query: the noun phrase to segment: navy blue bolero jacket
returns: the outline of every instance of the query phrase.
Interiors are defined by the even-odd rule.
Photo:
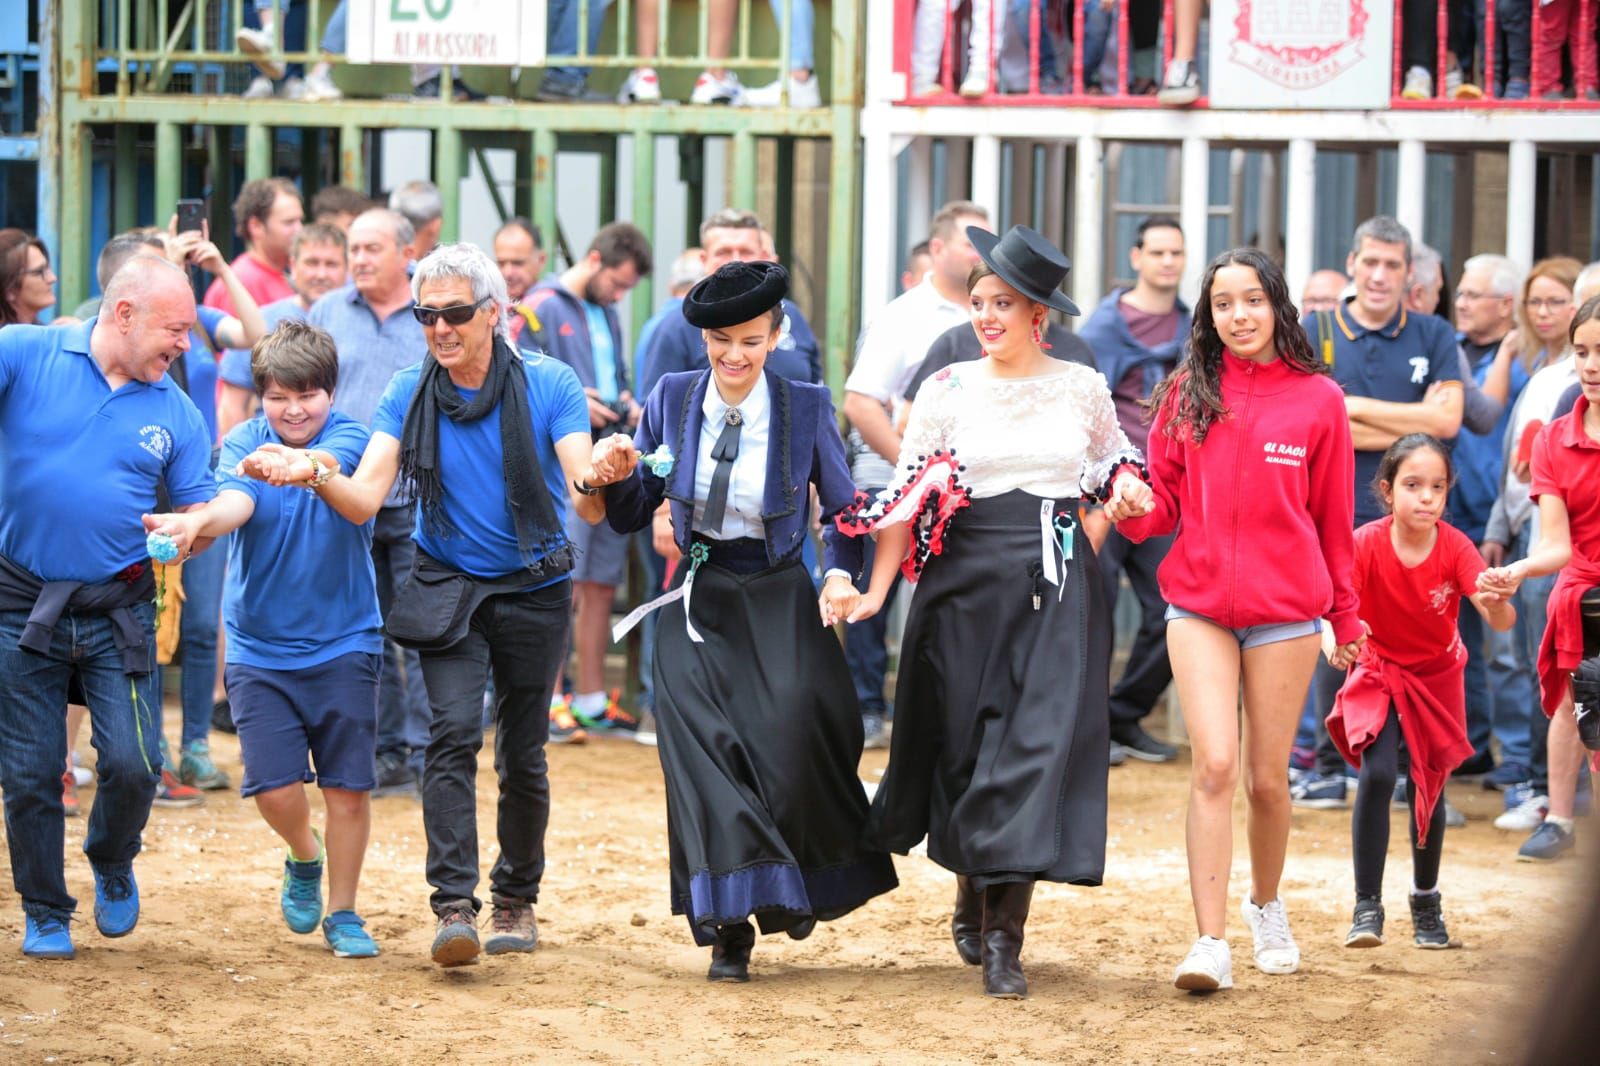
[[[845,570],[858,580],[863,566],[863,543],[835,529],[833,517],[856,497],[829,390],[823,386],[790,381],[765,370],[771,401],[768,459],[762,518],[769,562],[775,565],[799,552],[809,516],[807,484],[815,485],[823,507],[824,568]],[[703,402],[713,374],[708,369],[663,375],[647,398],[634,443],[645,454],[666,442],[676,460],[671,474],[663,480],[640,464],[630,477],[606,488],[606,516],[610,527],[622,534],[646,528],[663,498],[669,499],[675,539],[680,551],[688,553],[693,515],[695,478],[703,419]]]

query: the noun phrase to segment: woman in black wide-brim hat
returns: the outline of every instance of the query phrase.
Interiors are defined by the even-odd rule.
[[[647,399],[636,439],[616,435],[596,445],[594,461],[612,527],[623,534],[644,528],[663,499],[668,499],[681,560],[672,592],[643,610],[660,607],[653,671],[658,747],[666,783],[673,911],[687,916],[697,943],[714,947],[709,979],[745,981],[756,929],[802,939],[822,920],[837,918],[897,884],[890,855],[863,847],[869,805],[856,772],[864,740],[859,707],[841,647],[831,627],[856,607],[864,541],[829,527],[824,534],[828,572],[820,600],[800,556],[808,525],[812,485],[829,519],[856,496],[828,390],[765,372],[766,358],[780,340],[787,275],[778,264],[733,262],[701,281],[685,298],[683,315],[703,331],[710,369],[665,375]],[[638,461],[665,443],[673,458],[670,471]]]
[[[1088,496],[1103,500],[1112,521],[1146,513],[1151,495],[1138,454],[1119,427],[1108,386],[1093,368],[1051,359],[1040,347],[1047,311],[1079,312],[1057,289],[1071,266],[1038,232],[1016,226],[1002,238],[974,227],[967,231],[983,262],[969,276],[971,319],[986,358],[942,369],[920,387],[902,446],[896,480],[877,500],[838,519],[847,532],[876,531],[879,564],[854,618],[879,610],[900,557],[906,577],[918,582],[902,641],[889,765],[873,803],[870,839],[902,854],[926,835],[930,858],[958,875],[952,935],[963,960],[983,967],[984,990],[993,997],[1022,998],[1028,990],[1018,957],[1035,880],[1099,885],[1104,868],[1111,623],[1093,551],[1079,524],[1080,504]]]

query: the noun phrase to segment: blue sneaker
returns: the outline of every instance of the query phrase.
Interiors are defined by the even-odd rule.
[[[26,957],[46,959],[74,959],[75,949],[70,936],[69,922],[53,917],[36,918],[32,916],[26,916],[23,952]]]
[[[1575,833],[1558,825],[1554,821],[1546,820],[1539,825],[1521,847],[1517,854],[1518,861],[1544,862],[1556,860],[1575,846]]]
[[[108,871],[94,866],[95,894],[94,917],[99,932],[105,937],[116,938],[129,934],[137,925],[140,905],[138,889],[130,866],[124,871]]]
[[[280,898],[281,911],[288,926],[294,933],[307,934],[316,930],[323,913],[322,889],[321,884],[325,853],[320,835],[318,835],[319,855],[315,860],[307,861],[296,860],[291,853],[286,856]]]
[[[1486,790],[1504,790],[1527,781],[1532,776],[1527,767],[1516,762],[1506,761],[1496,767],[1482,779],[1482,787]]]
[[[341,910],[330,913],[322,922],[322,929],[326,941],[337,958],[364,958],[375,957],[380,953],[378,946],[364,928],[365,922],[352,910]]]
[[[1347,806],[1347,782],[1343,775],[1324,776],[1312,774],[1303,777],[1291,787],[1291,799],[1293,806],[1308,809],[1341,809]]]

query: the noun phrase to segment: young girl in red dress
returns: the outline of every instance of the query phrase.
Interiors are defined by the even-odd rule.
[[[1391,798],[1400,768],[1402,738],[1409,761],[1406,790],[1412,816],[1413,887],[1410,898],[1415,945],[1438,950],[1453,946],[1444,925],[1437,885],[1445,824],[1442,790],[1450,772],[1474,753],[1466,734],[1464,674],[1468,654],[1457,629],[1458,602],[1465,595],[1493,629],[1504,631],[1513,625],[1516,613],[1503,592],[1479,590],[1485,564],[1471,539],[1441,519],[1454,476],[1448,451],[1439,440],[1424,434],[1410,434],[1392,444],[1380,464],[1375,487],[1390,514],[1356,530],[1354,582],[1369,639],[1354,656],[1324,641],[1329,660],[1338,669],[1353,666],[1327,722],[1330,738],[1361,773],[1352,819],[1356,904],[1346,947],[1373,947],[1383,944],[1382,882],[1389,839]]]

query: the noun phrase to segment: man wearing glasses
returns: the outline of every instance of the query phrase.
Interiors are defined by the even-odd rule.
[[[427,346],[423,330],[412,313],[413,298],[408,269],[415,239],[412,224],[396,211],[376,207],[356,217],[347,233],[351,282],[323,296],[312,307],[306,319],[333,336],[339,355],[339,384],[333,407],[371,427],[380,399],[398,371],[418,363]],[[415,793],[429,734],[429,711],[417,655],[388,641],[382,667],[376,744],[377,756],[375,796]],[[395,592],[412,571],[414,506],[401,485],[395,485],[375,517],[372,546],[381,614],[387,620]]]
[[[437,923],[431,958],[443,967],[470,963],[481,953],[532,952],[538,939],[533,910],[544,868],[544,839],[550,807],[546,757],[549,700],[570,609],[574,550],[564,527],[571,512],[592,525],[604,515],[604,498],[591,484],[591,447],[587,400],[572,370],[555,359],[519,357],[505,338],[506,288],[493,260],[472,244],[443,245],[418,264],[412,283],[417,305],[411,309],[425,336],[427,359],[396,374],[377,404],[371,441],[353,475],[337,473],[322,454],[316,464],[290,453],[290,481],[309,483],[343,517],[358,524],[378,514],[396,480],[413,485],[417,503],[414,568],[385,620],[390,635],[419,650],[431,711],[431,734],[421,783],[428,872]],[[475,787],[478,751],[482,745],[482,695],[492,670],[495,687],[495,763],[499,778],[497,859],[491,872],[492,931],[481,949],[477,929],[479,865]]]

